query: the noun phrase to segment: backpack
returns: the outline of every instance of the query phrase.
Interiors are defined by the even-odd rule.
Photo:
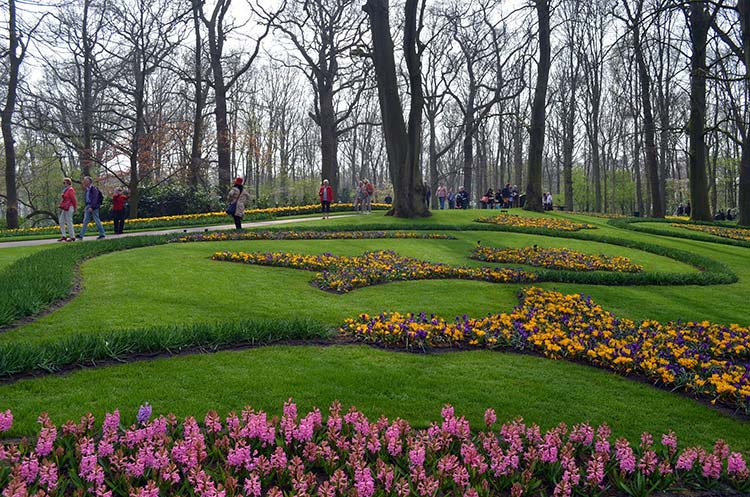
[[[102,192],[97,187],[97,201],[99,206],[101,206],[103,204],[103,200],[104,200]]]
[[[368,193],[368,194],[372,194],[374,192],[374,188],[372,184],[367,182],[366,189]]]

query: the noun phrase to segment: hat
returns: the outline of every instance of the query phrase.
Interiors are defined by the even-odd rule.
[[[243,178],[241,177],[237,177],[235,180],[234,184],[237,185],[242,185],[243,183]]]

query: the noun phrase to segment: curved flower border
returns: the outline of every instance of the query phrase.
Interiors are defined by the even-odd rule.
[[[629,258],[622,256],[612,256],[587,254],[564,248],[545,248],[534,246],[515,249],[511,248],[475,247],[470,258],[486,262],[497,263],[523,264],[552,269],[574,271],[603,271],[636,273],[643,271],[643,266],[632,263]]]
[[[518,283],[536,281],[536,275],[524,271],[505,268],[480,267],[476,268],[461,267],[423,261],[398,255],[395,251],[367,251],[361,256],[338,256],[328,253],[317,255],[304,255],[281,252],[217,252],[213,255],[212,260],[318,271],[313,281],[314,285],[321,289],[338,293],[346,293],[354,289],[391,282],[436,279],[462,279],[486,281],[496,283]]]
[[[672,223],[671,226],[708,234],[724,238],[741,241],[750,241],[750,229],[733,228],[722,226],[701,225],[682,223]]]
[[[492,224],[500,226],[523,228],[538,228],[570,232],[585,229],[595,229],[595,226],[587,223],[576,223],[564,219],[560,219],[545,217],[530,217],[507,214],[501,214],[493,217],[482,217],[476,220],[476,222]]]
[[[451,322],[434,315],[389,313],[372,316],[363,314],[354,319],[347,319],[339,332],[359,341],[393,347],[422,350],[433,347],[471,347],[504,348],[535,351],[549,358],[580,361],[628,375],[642,375],[659,385],[693,392],[750,414],[750,328],[736,325],[724,326],[707,322],[671,322],[664,324],[651,320],[638,323],[625,319],[619,319],[586,296],[578,294],[568,295],[532,287],[522,291],[520,304],[512,312],[492,315],[482,318],[460,317]]]

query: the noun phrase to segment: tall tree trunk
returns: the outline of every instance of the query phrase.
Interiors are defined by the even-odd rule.
[[[19,42],[16,24],[16,7],[15,0],[8,0],[8,33],[9,41],[8,64],[8,84],[5,105],[2,111],[1,118],[2,135],[4,143],[5,161],[6,207],[6,216],[7,228],[14,229],[19,227],[18,198],[16,180],[16,160],[15,147],[12,129],[12,120],[16,104],[19,72],[25,50],[18,54]]]
[[[573,196],[573,155],[575,131],[575,115],[576,77],[571,82],[571,89],[569,97],[568,111],[566,117],[563,150],[563,184],[565,203],[565,210],[572,211],[574,207]]]
[[[655,126],[651,103],[650,86],[650,78],[644,57],[638,26],[633,28],[633,42],[641,90],[641,98],[643,109],[643,121],[647,174],[651,193],[652,207],[651,215],[655,218],[663,218],[664,214],[659,181],[659,168],[657,152],[655,141]]]
[[[739,224],[743,226],[750,226],[750,123],[745,125],[745,132],[742,138],[742,147],[740,165],[738,210],[739,208]],[[738,0],[737,5],[741,22],[742,48],[744,57],[745,75],[745,86],[750,86],[750,0]]]
[[[429,131],[429,165],[430,189],[433,194],[431,197],[431,207],[433,210],[438,208],[438,200],[435,194],[439,185],[438,176],[438,169],[437,165],[438,161],[437,140],[436,133],[436,121],[437,117],[434,112],[428,110],[427,115]]]
[[[390,173],[394,189],[393,207],[388,213],[397,217],[407,218],[431,215],[423,200],[425,191],[420,166],[421,129],[422,113],[424,103],[419,56],[417,49],[418,39],[417,21],[419,0],[406,0],[405,7],[404,42],[404,52],[408,71],[411,94],[411,105],[409,115],[408,129],[403,117],[403,112],[397,80],[393,41],[391,37],[388,0],[368,0],[363,9],[369,16],[373,47],[373,60],[376,78]]]
[[[330,88],[322,88],[320,84],[318,89],[319,99],[320,116],[319,121],[321,137],[321,149],[322,179],[328,179],[334,191],[334,198],[338,198],[339,186],[339,170],[337,158],[338,150],[338,141],[336,116],[333,99],[333,93]]]
[[[139,191],[140,175],[147,170],[144,163],[148,161],[147,155],[149,151],[146,145],[145,114],[145,76],[138,68],[141,60],[137,60],[136,64],[135,85],[135,108],[136,112],[135,121],[135,131],[131,139],[130,156],[129,204],[130,208],[129,214],[131,218],[137,217],[140,195]]]
[[[690,34],[692,46],[690,83],[691,90],[689,132],[690,143],[689,148],[689,182],[691,202],[691,220],[708,221],[712,220],[708,197],[708,187],[706,169],[705,123],[706,101],[706,51],[708,30],[710,26],[709,15],[706,9],[706,2],[693,0],[690,4]]]
[[[542,163],[544,144],[547,87],[550,69],[550,15],[549,0],[535,0],[538,21],[539,41],[539,62],[537,70],[537,77],[531,113],[530,138],[525,208],[527,210],[543,212],[542,199]]]
[[[600,128],[599,116],[600,112],[598,99],[596,99],[592,107],[592,119],[590,136],[589,136],[591,151],[592,181],[594,186],[594,211],[598,212],[602,212],[602,191],[601,156],[599,140]]]
[[[93,74],[94,58],[93,51],[94,47],[93,42],[90,38],[88,30],[88,22],[91,0],[84,0],[83,7],[82,33],[81,38],[83,49],[83,72],[82,105],[81,113],[82,123],[82,139],[81,148],[79,151],[79,158],[82,176],[90,176],[92,167],[94,163],[93,138],[93,114],[94,110],[93,95]]]
[[[202,153],[203,129],[203,114],[206,98],[203,88],[202,52],[203,46],[200,29],[200,4],[199,0],[193,0],[193,20],[195,35],[194,76],[194,93],[195,103],[193,123],[190,164],[188,172],[188,184],[193,189],[197,189],[200,181],[200,172],[203,160]]]
[[[513,160],[514,176],[508,175],[508,177],[503,179],[502,184],[514,182],[513,183],[520,186],[523,182],[523,131],[522,126],[517,122],[512,130],[513,136],[512,140],[513,144]]]

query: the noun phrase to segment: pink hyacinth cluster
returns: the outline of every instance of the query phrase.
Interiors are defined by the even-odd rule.
[[[656,437],[646,432],[636,443],[623,438],[612,439],[612,431],[605,425],[597,427],[584,423],[569,427],[562,423],[546,431],[519,418],[498,426],[495,411],[487,409],[481,431],[473,431],[468,421],[450,406],[443,407],[440,420],[423,429],[416,429],[403,419],[371,418],[353,408],[345,412],[336,401],[325,418],[318,408],[301,415],[292,399],[284,404],[281,417],[273,417],[249,407],[222,418],[212,410],[201,422],[190,416],[179,422],[175,415],[140,417],[130,426],[123,425],[119,411],[106,415],[99,429],[91,414],[57,428],[46,414],[40,415],[38,436],[0,444],[0,487],[2,497],[65,495],[91,495],[99,497],[154,497],[170,495],[191,495],[203,497],[319,496],[323,497],[430,496],[550,495],[556,497],[595,495],[623,492],[640,495],[677,488],[733,488],[739,491],[750,491],[748,457],[720,440],[710,450],[700,447],[678,448],[677,438],[672,432]],[[7,432],[12,426],[12,413],[0,413],[0,429]]]

